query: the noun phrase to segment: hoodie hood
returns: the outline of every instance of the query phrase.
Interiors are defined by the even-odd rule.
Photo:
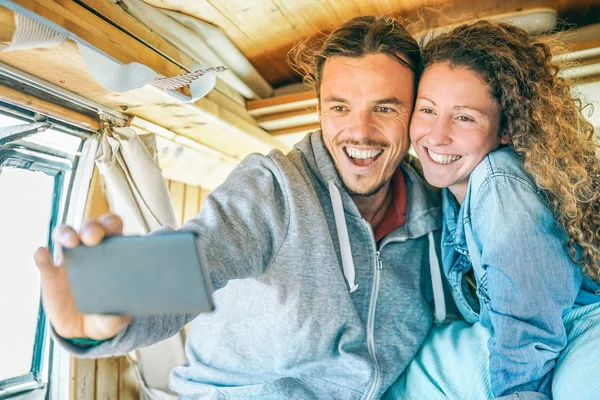
[[[439,190],[430,187],[412,165],[416,161],[408,154],[400,166],[403,171],[406,182],[408,204],[407,205],[407,222],[385,238],[382,244],[389,240],[389,237],[394,238],[399,235],[404,239],[411,239],[426,235],[433,230],[442,229],[442,205]],[[323,141],[321,130],[306,134],[303,140],[294,146],[294,150],[302,153],[303,157],[309,168],[324,188],[329,188],[330,182],[334,184],[339,189],[344,211],[351,215],[362,218],[358,209],[347,190],[338,173],[332,158]]]
[[[445,299],[441,274],[441,269],[436,252],[436,244],[433,231],[441,228],[442,220],[441,203],[435,189],[428,186],[424,180],[408,162],[410,155],[400,164],[405,177],[408,202],[407,213],[407,221],[381,241],[382,247],[387,242],[400,239],[405,240],[427,235],[429,243],[429,263],[435,308],[435,315],[438,323],[443,322],[446,316]],[[340,249],[343,272],[351,294],[359,287],[355,281],[355,270],[350,241],[345,217],[346,213],[362,218],[356,205],[347,191],[338,173],[332,158],[323,141],[321,130],[309,134],[294,148],[302,153],[309,167],[321,184],[328,188],[333,209],[336,228]]]

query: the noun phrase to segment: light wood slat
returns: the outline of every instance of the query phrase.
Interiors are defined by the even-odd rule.
[[[119,361],[117,357],[113,357],[109,358],[96,359],[97,366],[96,377],[96,400],[118,400],[119,386]]]
[[[199,204],[201,192],[201,188],[199,186],[185,185],[185,199],[183,207],[183,219],[184,223],[189,220],[195,217],[199,211]]]
[[[184,209],[185,195],[185,184],[181,182],[174,181],[170,181],[169,188],[170,193],[173,204],[177,222],[181,226],[183,222]]]
[[[269,131],[284,129],[303,125],[314,124],[318,122],[318,115],[316,111],[316,107],[311,107],[306,109],[294,110],[281,113],[266,115],[258,118],[260,126]]]
[[[0,100],[11,104],[20,106],[25,108],[42,114],[56,117],[65,121],[86,129],[99,130],[101,125],[99,120],[79,113],[39,98],[18,91],[14,89],[0,84]]]
[[[119,364],[119,389],[118,396],[119,400],[139,400],[140,386],[137,377],[134,371],[133,366],[127,357],[122,356],[118,358]]]
[[[188,71],[192,71],[194,60],[184,53],[161,36],[157,34],[142,23],[133,17],[117,5],[109,1],[103,0],[80,0],[81,2],[101,15],[109,21],[157,52],[161,54],[171,61]],[[238,93],[223,81],[217,80],[216,89],[210,93],[207,98],[216,97],[224,97],[242,108],[245,104],[245,99]],[[226,102],[216,100],[219,104],[226,107],[231,106]]]
[[[110,1],[102,0],[78,0],[110,21],[117,26],[124,28],[126,32],[139,40],[149,47],[166,57],[188,71],[191,71],[194,61],[162,37],[151,30],[145,25],[133,17],[117,5]]]
[[[270,67],[268,70],[258,71],[270,82],[268,71],[271,75],[284,75],[288,76],[293,74],[293,70],[280,62],[268,52],[264,52],[264,47],[259,46],[252,37],[247,34],[231,15],[222,13],[211,1],[205,0],[197,0],[193,1],[183,0],[143,0],[149,4],[158,7],[172,10],[182,12],[187,14],[212,23],[224,30],[227,35],[255,66],[259,65],[263,62]]]
[[[208,190],[202,189],[199,201],[199,208],[201,211],[204,202],[206,198],[210,193],[210,191]]]
[[[0,52],[0,61],[111,108],[123,111],[127,114],[141,117],[213,148],[218,149],[229,156],[242,157],[252,152],[266,153],[275,148],[287,150],[284,145],[274,139],[254,122],[242,118],[233,111],[222,107],[205,97],[193,104],[182,103],[167,93],[148,85],[136,90],[124,93],[113,93],[99,85],[87,71],[87,67],[74,41],[68,40],[60,46],[51,49],[10,52]],[[0,15],[9,14],[12,18],[12,11],[0,6]],[[207,122],[212,126],[208,130],[204,129]],[[0,31],[6,28],[0,24]],[[129,38],[141,46],[136,40]]]
[[[102,178],[97,167],[94,167],[94,171],[92,176],[92,180],[90,184],[90,191],[88,195],[85,213],[84,212],[85,218],[98,218],[104,214],[108,213],[110,210],[104,191]]]
[[[73,357],[71,360],[71,383],[70,394],[71,400],[91,399],[95,399],[96,391],[95,385],[96,383],[96,361],[93,359],[77,359]]]
[[[296,93],[274,97],[267,99],[249,101],[247,106],[249,113],[255,117],[287,111],[306,108],[317,105],[317,101],[316,94],[312,91],[305,91],[307,92]]]
[[[16,28],[15,21],[14,17],[13,17],[12,13],[0,13],[0,24],[3,28],[0,31],[0,44],[9,44],[12,40],[13,35]]]
[[[22,6],[68,30],[89,43],[123,63],[137,62],[151,67],[158,73],[168,77],[178,75],[188,71],[178,66],[121,30],[98,17],[80,5],[71,0],[13,0],[13,2]]]
[[[315,123],[309,124],[287,128],[276,130],[271,131],[272,136],[278,136],[292,134],[302,133],[306,133],[314,131],[320,128],[320,123]]]
[[[414,20],[423,6],[429,6],[441,16],[450,18],[457,22],[465,18],[484,17],[496,14],[543,7],[553,8],[566,15],[575,16],[598,12],[598,5],[594,5],[595,0],[482,0],[444,2],[439,0],[383,0],[379,1],[363,0],[326,0],[322,1],[306,0],[289,1],[283,0],[255,0],[251,2],[239,0],[208,0],[191,2],[184,0],[144,0],[148,3],[180,11],[209,21],[219,25],[269,82],[275,86],[284,82],[299,81],[299,77],[286,67],[285,55],[291,46],[311,33],[336,27],[342,22],[359,15],[380,14],[406,18]],[[273,20],[269,13],[275,5],[277,10],[270,12],[280,19],[282,15],[295,28],[282,35],[288,23],[281,23],[281,30],[272,28]],[[250,15],[258,15],[258,18],[245,18]],[[449,6],[444,8],[443,4],[448,2]]]

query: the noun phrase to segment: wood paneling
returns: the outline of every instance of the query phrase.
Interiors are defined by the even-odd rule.
[[[115,357],[108,358],[96,359],[96,400],[119,400],[119,375],[120,371],[119,358]]]
[[[85,216],[91,218],[97,218],[110,211],[108,202],[105,195],[104,191],[102,178],[96,166],[94,170],[90,187],[90,192],[88,196],[86,207]]]
[[[129,361],[126,357],[112,357],[101,359],[83,359],[71,358],[71,383],[70,394],[71,400],[133,400],[139,398],[139,384]],[[96,167],[95,168],[86,205],[85,218],[97,218],[109,211],[109,206],[105,196],[101,177]]]
[[[170,180],[166,180],[170,192],[177,220],[180,226],[184,224],[188,220],[196,216],[201,209],[203,200],[211,192],[198,186],[188,185],[181,182]]]
[[[111,92],[100,85],[89,73],[75,42],[67,40],[62,45],[52,49],[0,52],[0,61],[63,88],[111,108],[119,110],[129,115],[138,116],[172,130],[181,135],[220,150],[227,155],[240,158],[252,152],[266,153],[274,148],[287,149],[261,128],[238,102],[231,99],[232,95],[221,92],[211,93],[193,104],[185,103],[163,91],[150,85],[124,93]],[[52,2],[47,0],[18,0],[23,5],[86,39],[103,51],[122,62],[141,62],[168,77],[186,71],[163,56],[76,3],[69,1]],[[13,17],[13,12],[0,6],[0,21]],[[0,25],[0,32],[9,32],[11,26]],[[116,40],[120,46],[112,46]],[[95,34],[86,33],[88,29]]]
[[[90,359],[80,359],[72,358],[71,366],[72,370],[71,377],[72,375],[71,396],[72,400],[89,399],[95,399],[96,385],[95,373],[96,371],[96,360]]]
[[[464,18],[483,17],[496,14],[543,7],[555,8],[560,17],[574,24],[600,22],[600,3],[596,0],[471,0],[467,1],[449,0],[390,0],[382,1],[360,0],[298,0],[294,1],[278,0],[254,0],[250,2],[241,0],[143,0],[152,5],[186,13],[220,26],[267,80],[274,86],[280,86],[287,83],[300,81],[300,77],[287,65],[285,58],[288,51],[295,43],[315,32],[331,30],[340,24],[356,16],[374,14],[403,17],[413,21],[418,15],[425,16],[420,10],[426,6],[435,11],[427,17],[433,21],[438,17],[453,18],[455,23]]]
[[[64,121],[68,122],[85,129],[90,129],[96,131],[100,129],[100,120],[87,116],[68,109],[48,101],[32,96],[9,87],[0,84],[0,100],[15,105],[46,115],[54,116]]]

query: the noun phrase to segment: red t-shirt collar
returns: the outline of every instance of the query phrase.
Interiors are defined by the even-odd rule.
[[[406,222],[407,201],[406,185],[404,176],[401,168],[398,168],[396,173],[392,178],[391,187],[393,199],[393,203],[388,209],[383,220],[375,232],[375,238],[377,242],[379,241],[394,230],[401,226]]]

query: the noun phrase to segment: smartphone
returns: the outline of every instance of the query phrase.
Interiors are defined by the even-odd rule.
[[[203,252],[197,237],[193,232],[173,232],[161,234],[142,236],[122,236],[108,237],[96,246],[81,245],[71,249],[63,249],[65,266],[73,294],[76,306],[82,314],[119,314],[136,316],[209,312],[214,309],[212,296],[213,291]]]

